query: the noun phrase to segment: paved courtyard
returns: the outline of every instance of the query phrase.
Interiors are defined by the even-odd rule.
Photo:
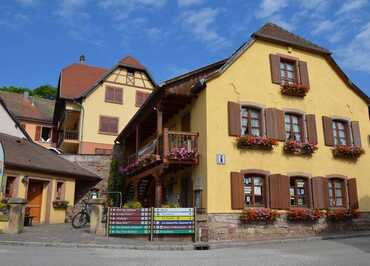
[[[24,247],[0,246],[0,265],[9,266],[38,266],[42,265],[55,266],[82,266],[86,265],[93,266],[140,265],[189,265],[193,266],[200,265],[280,265],[284,266],[299,265],[304,266],[308,265],[323,266],[368,266],[370,259],[370,237],[362,237],[360,238],[354,238],[338,240],[329,240],[294,242],[282,244],[269,244],[246,248],[237,248],[219,249],[203,251],[153,251],[105,249],[65,248],[43,247]]]

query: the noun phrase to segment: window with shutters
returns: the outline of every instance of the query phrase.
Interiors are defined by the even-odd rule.
[[[308,205],[308,179],[303,177],[290,177],[290,205],[296,207],[307,207]]]
[[[141,91],[136,91],[136,104],[135,102],[136,107],[141,107],[144,102],[145,102],[148,97],[149,97],[150,93]]]
[[[15,197],[16,191],[15,192],[16,182],[16,177],[12,176],[7,176],[6,182],[5,193],[5,197],[8,198]]]
[[[282,84],[297,84],[296,61],[290,60],[283,58],[281,58],[280,63],[280,79]]]
[[[302,115],[300,115],[292,113],[286,113],[285,116],[285,132],[286,140],[294,140],[299,142],[303,142],[303,119]]]
[[[118,133],[118,125],[119,119],[116,117],[100,116],[99,127],[99,133],[106,134],[112,134],[114,135]]]
[[[110,103],[114,103],[121,104],[123,103],[123,89],[118,87],[107,86],[106,88],[105,95],[105,101]]]
[[[249,175],[244,175],[244,193],[245,207],[265,207],[265,177],[256,175],[252,175],[248,174]]]
[[[241,111],[241,135],[244,136],[250,135],[255,136],[262,136],[262,132],[261,123],[262,125],[261,118],[261,110],[247,106],[242,106]]]
[[[55,197],[56,200],[64,200],[64,193],[65,187],[64,189],[65,183],[63,182],[57,182],[56,192]]]
[[[335,178],[330,178],[328,181],[328,185],[329,203],[329,207],[344,207],[344,198],[345,194],[344,185],[344,181],[343,179]]]
[[[348,132],[349,130],[348,123],[344,121],[338,120],[334,120],[332,121],[333,129],[334,144],[335,146],[340,145],[349,145],[349,137]]]

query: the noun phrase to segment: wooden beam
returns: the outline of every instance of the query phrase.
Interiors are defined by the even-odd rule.
[[[134,147],[136,147],[135,152],[136,150],[136,155],[138,155],[139,145],[139,128],[137,125],[135,131],[135,142],[136,146]]]
[[[161,135],[163,131],[163,114],[159,107],[157,107],[157,136]]]

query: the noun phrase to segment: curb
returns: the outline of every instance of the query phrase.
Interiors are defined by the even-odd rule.
[[[234,240],[226,241],[200,242],[188,244],[175,244],[171,245],[153,244],[136,245],[124,244],[120,245],[114,244],[72,243],[56,242],[36,242],[16,241],[0,240],[0,245],[32,247],[44,247],[67,248],[88,248],[111,249],[143,250],[160,250],[173,251],[198,250],[217,249],[243,247],[253,247],[274,244],[283,244],[299,242],[318,241],[327,240],[344,239],[364,237],[370,237],[370,232],[363,233],[349,234],[334,235],[314,236],[298,238],[288,238],[264,240],[240,241],[232,241]]]

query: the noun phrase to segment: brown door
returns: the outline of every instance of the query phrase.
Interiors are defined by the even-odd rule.
[[[42,200],[43,182],[30,180],[28,187],[27,200],[28,202],[27,207],[29,211],[29,215],[33,217],[33,222],[38,223],[40,223]]]

